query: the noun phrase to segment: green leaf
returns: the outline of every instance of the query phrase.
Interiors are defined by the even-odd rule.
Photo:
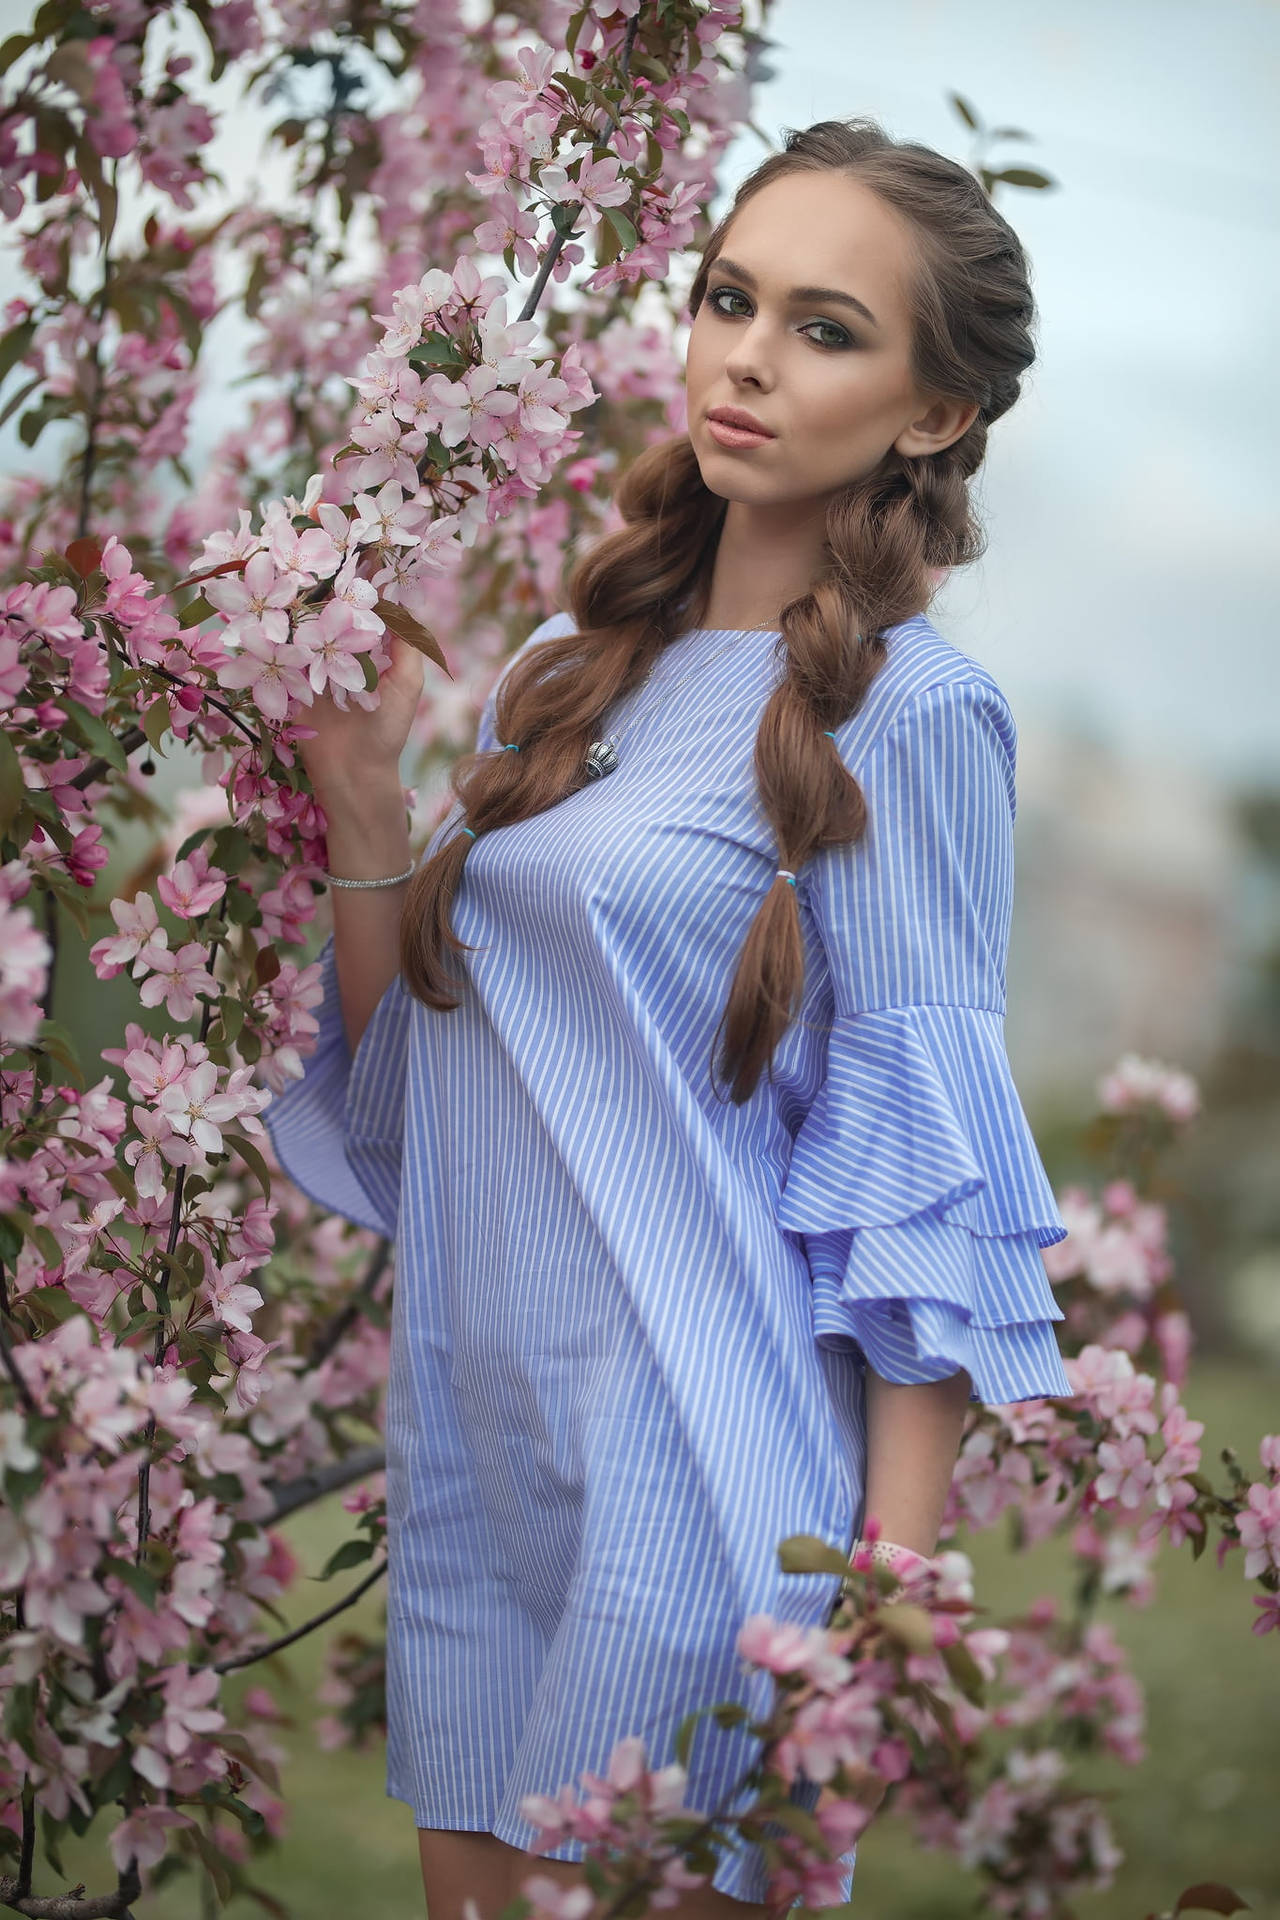
[[[214,844],[214,861],[227,875],[238,875],[254,853],[253,845],[242,828],[233,823],[216,829]]]
[[[155,700],[142,717],[142,726],[147,739],[153,751],[160,752],[160,744],[166,733],[170,731],[172,723],[172,717],[167,699],[162,697]]]
[[[981,1706],[985,1701],[985,1681],[981,1670],[969,1649],[960,1641],[942,1649],[942,1658],[951,1677],[963,1693],[974,1705]]]
[[[223,1044],[229,1046],[234,1044],[243,1028],[245,1013],[244,1003],[239,999],[228,996],[223,999],[219,1009],[222,1031]]]
[[[256,1146],[241,1134],[224,1132],[224,1141],[238,1153],[255,1175],[264,1193],[269,1196],[271,1191],[271,1175],[266,1163]]]
[[[1038,170],[1023,168],[1011,168],[992,173],[993,180],[1023,187],[1038,189],[1050,188],[1058,184],[1051,177]]]
[[[65,1324],[78,1314],[85,1312],[64,1288],[56,1286],[44,1286],[29,1290],[20,1296],[24,1305],[33,1310],[43,1322],[47,1330]]]
[[[159,1588],[156,1578],[144,1567],[126,1559],[109,1557],[106,1564],[106,1571],[116,1574],[150,1611],[155,1612],[159,1593]]]
[[[44,1052],[55,1058],[73,1078],[78,1087],[84,1088],[84,1073],[70,1032],[61,1024],[46,1018],[41,1021],[35,1042]]]
[[[113,768],[122,773],[128,773],[128,761],[119,741],[102,719],[80,703],[63,695],[59,695],[59,703],[74,722],[84,742],[94,754],[107,761]]]
[[[215,831],[213,825],[206,825],[195,830],[184,840],[178,850],[175,861],[180,861],[187,858],[207,837]]]
[[[10,35],[0,46],[0,75],[4,74],[17,59],[37,43],[37,35],[32,33]]]
[[[195,1848],[214,1888],[219,1903],[224,1907],[230,1903],[234,1891],[226,1859],[218,1850],[204,1829],[194,1824],[185,1831],[185,1837]]]
[[[47,398],[36,407],[23,414],[18,425],[19,438],[24,446],[32,449],[48,424],[57,419],[67,417],[69,409],[61,399]]]
[[[374,1549],[372,1542],[367,1539],[352,1539],[343,1543],[330,1557],[323,1570],[317,1577],[321,1581],[327,1580],[337,1573],[364,1563],[372,1557]]]
[[[846,1555],[815,1536],[800,1534],[785,1538],[777,1548],[779,1565],[783,1573],[832,1573],[844,1576],[849,1572],[849,1561]]]
[[[233,925],[244,927],[254,924],[258,913],[257,903],[254,895],[242,886],[230,886],[225,893],[222,910],[227,920]]]
[[[745,1724],[749,1718],[748,1709],[740,1703],[726,1702],[714,1707],[711,1711],[716,1724],[725,1730]]]
[[[954,108],[970,129],[977,132],[980,126],[980,122],[974,110],[962,96],[955,92],[950,92],[949,97]]]
[[[27,319],[9,330],[0,340],[0,380],[4,379],[15,364],[22,359],[30,344],[36,329],[35,319]]]
[[[216,610],[202,593],[186,604],[179,616],[179,627],[184,630],[199,624],[213,616]]]
[[[76,141],[75,152],[76,166],[97,204],[98,213],[97,222],[100,244],[104,252],[109,246],[115,230],[118,211],[118,192],[106,174],[100,157],[86,136]]]
[[[0,413],[0,426],[5,425],[12,416],[42,384],[42,376],[37,374],[15,392]]]
[[[572,15],[566,32],[565,41],[566,50],[571,57],[575,52],[578,39],[586,20],[589,8],[584,6],[577,9]]]
[[[631,220],[621,209],[613,207],[602,208],[605,218],[617,237],[621,247],[628,250],[633,249],[639,244],[638,234]]]
[[[21,1251],[23,1239],[16,1222],[9,1215],[2,1215],[0,1219],[0,1263],[10,1266],[15,1264]]]
[[[910,1603],[903,1602],[882,1608],[877,1615],[878,1623],[890,1638],[897,1640],[908,1652],[924,1654],[934,1651],[935,1644],[931,1617],[925,1610]],[[980,1683],[981,1676],[975,1666],[974,1671]],[[972,1657],[964,1649],[968,1661],[972,1664]],[[960,1661],[960,1671],[964,1672],[964,1661]],[[955,1652],[954,1647],[943,1652]]]
[[[7,730],[0,726],[0,832],[7,832],[23,803],[25,789],[21,761]]]
[[[684,1716],[677,1731],[675,1739],[675,1752],[677,1763],[681,1766],[687,1768],[694,1734],[700,1721],[712,1710],[708,1708],[701,1708],[692,1711]]]
[[[34,1740],[35,1711],[37,1696],[37,1685],[33,1682],[10,1685],[5,1707],[4,1723],[7,1734],[21,1745],[29,1746]]]

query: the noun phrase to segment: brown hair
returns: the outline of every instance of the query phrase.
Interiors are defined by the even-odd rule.
[[[1021,375],[1033,363],[1035,310],[1022,245],[972,172],[924,145],[894,140],[871,118],[797,130],[741,184],[728,213],[709,236],[687,304],[695,316],[737,208],[773,180],[802,171],[840,170],[872,189],[910,225],[914,245],[911,367],[918,390],[979,406],[970,428],[940,453],[907,459],[891,448],[876,472],[837,491],[827,505],[825,570],[779,616],[786,670],[763,709],[753,758],[761,804],[775,831],[779,866],[796,872],[819,850],[861,839],[868,818],[862,791],[827,734],[856,713],[885,658],[884,631],[927,608],[933,570],[968,564],[986,549],[966,485],[984,458],[989,426],[1018,399]],[[453,766],[450,785],[476,835],[537,815],[586,784],[585,755],[610,704],[639,683],[663,647],[703,619],[725,501],[705,487],[689,436],[683,434],[643,450],[622,475],[615,498],[624,526],[600,539],[572,568],[566,599],[578,632],[541,643],[507,671],[496,701],[497,738],[521,748],[463,755]],[[775,879],[748,929],[717,1036],[724,1050],[710,1070],[725,1075],[735,1104],[749,1099],[801,1001],[805,956],[795,889]],[[434,1009],[456,1008],[461,981],[446,958],[467,949],[450,928],[449,908],[473,839],[459,829],[415,873],[402,918],[401,963],[407,989]]]

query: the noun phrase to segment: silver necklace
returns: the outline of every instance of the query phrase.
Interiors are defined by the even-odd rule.
[[[593,741],[587,753],[585,765],[588,778],[594,780],[602,778],[615,770],[619,763],[618,747],[634,728],[630,724],[620,734],[612,732],[604,738]],[[656,707],[661,707],[684,685],[700,671],[707,669],[741,642],[741,632],[735,629],[728,643],[711,656],[709,661],[697,660],[689,671],[677,678],[673,685],[666,688]],[[632,691],[637,697],[648,683],[664,653],[659,653],[646,674]]]

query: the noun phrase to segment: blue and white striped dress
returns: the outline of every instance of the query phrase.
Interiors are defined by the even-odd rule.
[[[707,1066],[743,938],[780,861],[757,796],[752,757],[760,711],[781,669],[775,632],[688,630],[609,718],[622,736],[618,770],[536,817],[483,835],[471,846],[452,919],[468,954],[469,987],[455,1012],[430,1011],[393,981],[351,1059],[328,946],[321,1033],[304,1075],[267,1112],[281,1164],[321,1204],[396,1239],[397,1266],[387,1410],[389,1794],[410,1804],[418,1827],[490,1831],[518,1847],[534,1840],[519,1802],[604,1768],[617,1741],[638,1734],[661,1766],[686,1711],[727,1699],[766,1712],[772,1681],[743,1667],[734,1636],[751,1613],[820,1624],[835,1601],[835,1576],[781,1574],[776,1545],[796,1532],[848,1547],[864,1517],[864,1364],[892,1381],[930,1381],[966,1367],[983,1403],[1070,1393],[1052,1323],[1062,1318],[1039,1254],[1066,1233],[1011,1077],[1002,1033],[1011,904],[1015,726],[991,675],[918,616],[888,631],[888,661],[836,742],[869,801],[868,836],[815,857],[797,879],[807,959],[803,1005],[751,1099],[739,1108],[712,1092]],[[750,1803],[732,1791],[758,1744],[703,1720],[693,1741],[687,1804],[702,1811]],[[722,1858],[713,1884],[743,1901],[764,1898],[761,1855],[754,1846]],[[525,647],[573,629],[560,614],[538,627]],[[477,744],[495,747],[491,695]],[[455,808],[431,843],[459,829]]]

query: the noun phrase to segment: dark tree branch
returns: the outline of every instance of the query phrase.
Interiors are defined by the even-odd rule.
[[[135,1562],[140,1565],[147,1543],[150,1525],[149,1487],[153,1445],[157,1423],[153,1412],[148,1417],[143,1433],[144,1451],[139,1470],[139,1492],[138,1521]],[[181,1230],[181,1206],[187,1166],[181,1165],[176,1170],[166,1251],[170,1257],[175,1253]],[[158,1372],[169,1337],[169,1326],[163,1315],[156,1331],[153,1353],[153,1366]],[[199,1040],[206,1042],[215,1003],[207,999],[203,1004]],[[207,970],[212,973],[221,939],[216,938],[210,943]]]
[[[384,1470],[385,1466],[385,1448],[372,1444],[287,1481],[267,1482],[275,1501],[273,1511],[260,1522],[265,1527],[273,1526],[291,1514],[339,1489]]]
[[[321,1366],[361,1315],[363,1302],[371,1298],[390,1260],[391,1242],[385,1238],[381,1238],[356,1293],[317,1333],[308,1357],[308,1370],[313,1371]]]
[[[385,1558],[350,1593],[337,1603],[290,1632],[255,1650],[214,1663],[212,1670],[220,1675],[247,1666],[280,1651],[304,1637],[355,1604],[386,1573],[387,1563]]]

